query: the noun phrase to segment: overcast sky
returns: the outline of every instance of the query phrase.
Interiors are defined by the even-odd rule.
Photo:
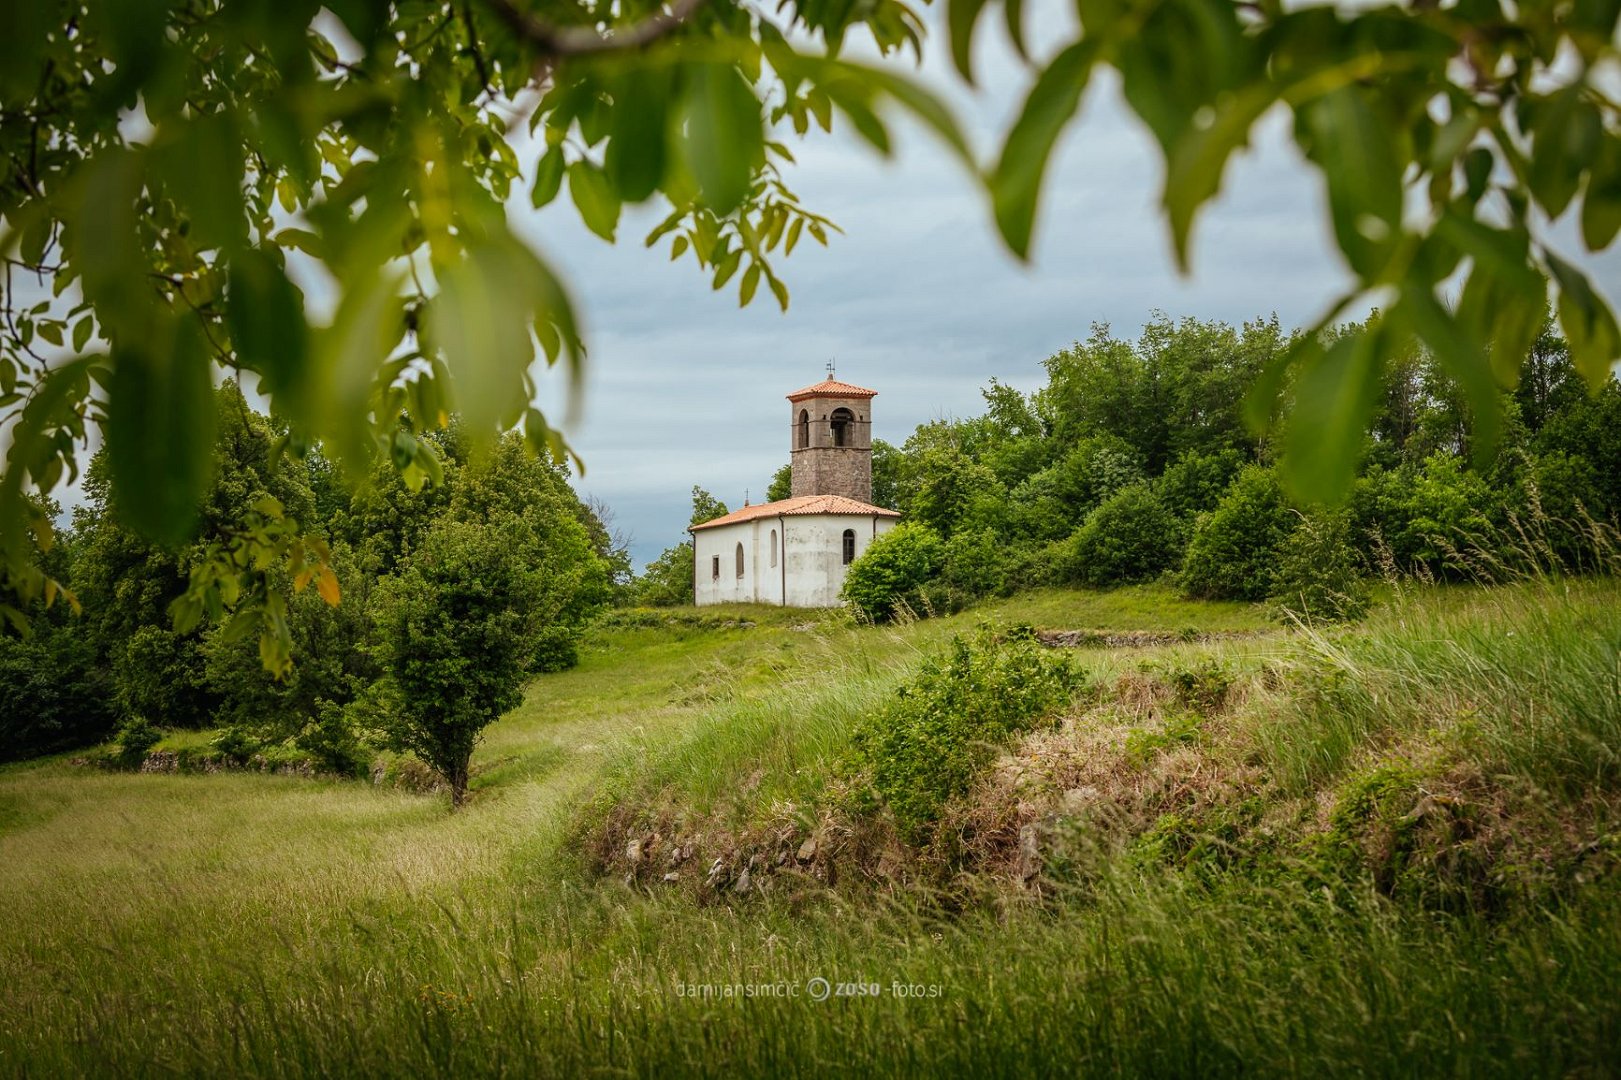
[[[748,310],[737,308],[735,283],[715,294],[690,262],[668,263],[667,241],[651,252],[640,241],[662,215],[653,211],[626,217],[614,247],[586,232],[565,195],[540,213],[515,197],[517,226],[569,275],[586,322],[590,361],[584,416],[569,432],[588,469],[576,486],[606,502],[632,541],[637,567],[684,536],[691,486],[702,485],[735,510],[747,494],[758,503],[773,472],[789,457],[786,393],[820,379],[832,358],[840,378],[874,389],[874,436],[899,444],[920,422],[981,411],[979,389],[993,377],[1026,390],[1041,384],[1043,359],[1086,335],[1095,321],[1132,336],[1154,311],[1237,323],[1275,312],[1287,327],[1311,322],[1351,280],[1333,247],[1319,182],[1290,143],[1285,116],[1271,115],[1252,151],[1231,165],[1223,195],[1198,222],[1193,275],[1178,275],[1157,203],[1162,168],[1150,136],[1125,109],[1113,80],[1098,80],[1052,161],[1030,264],[1012,258],[996,236],[985,197],[926,132],[901,125],[895,158],[886,162],[846,133],[787,140],[799,162],[787,179],[806,205],[842,226],[825,251],[807,239],[776,267],[791,288],[791,309],[782,315],[764,290]],[[952,100],[986,156],[1021,105],[1030,78],[1007,46],[998,20],[986,19],[976,56],[981,88],[971,92],[949,74],[943,35],[935,35],[921,78]],[[1621,294],[1621,259],[1613,255],[1590,266],[1611,298]],[[1052,46],[1064,41],[1060,26],[1041,34]],[[549,398],[562,400],[553,377]]]

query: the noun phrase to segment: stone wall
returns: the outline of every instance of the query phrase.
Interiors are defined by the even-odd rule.
[[[811,447],[792,451],[792,497],[812,495],[839,495],[870,504],[872,500],[872,455],[870,449],[858,448]]]

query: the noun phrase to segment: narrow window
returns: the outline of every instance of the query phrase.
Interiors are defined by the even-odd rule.
[[[744,548],[742,544],[738,543],[735,550],[735,570],[737,579],[744,577]]]
[[[712,557],[712,580],[717,581],[720,579],[720,557],[716,555]]]
[[[843,447],[851,445],[854,425],[854,415],[848,408],[836,408],[831,415],[830,421],[833,443],[834,447]]]
[[[809,447],[809,415],[807,410],[802,409],[799,414],[797,430],[797,444],[799,448]]]
[[[844,565],[848,565],[854,561],[856,540],[855,533],[851,528],[843,531],[842,544],[842,560]]]
[[[776,530],[771,530],[770,535],[770,566],[774,568],[778,565],[778,539]]]

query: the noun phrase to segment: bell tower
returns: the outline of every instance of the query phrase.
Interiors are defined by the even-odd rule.
[[[826,380],[786,395],[791,407],[791,496],[836,495],[871,504],[872,495],[871,403],[877,392],[835,380],[831,363]]]

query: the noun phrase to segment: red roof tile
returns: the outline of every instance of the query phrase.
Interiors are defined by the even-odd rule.
[[[851,397],[864,397],[869,398],[877,396],[876,391],[831,379],[826,379],[821,382],[787,394],[787,400],[796,401],[806,398],[820,396]]]
[[[766,517],[829,514],[864,516],[901,517],[897,512],[838,495],[811,495],[754,505],[690,527],[689,531],[739,523]]]

